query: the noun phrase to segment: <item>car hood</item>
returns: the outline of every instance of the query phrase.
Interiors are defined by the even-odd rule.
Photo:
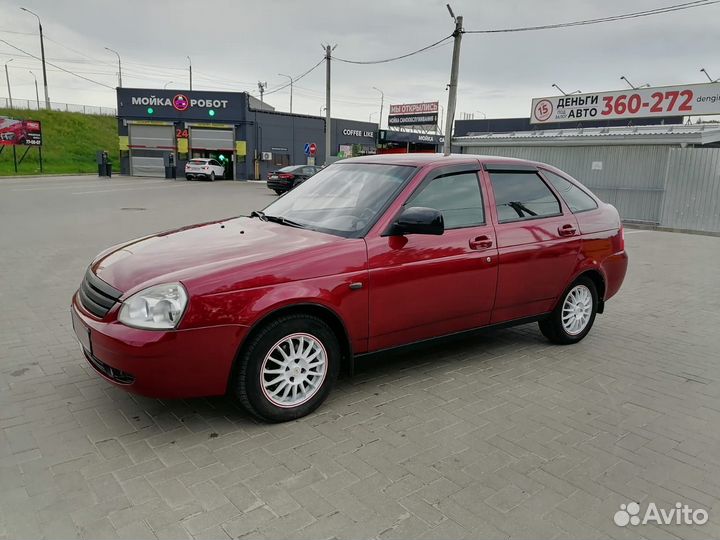
[[[321,271],[336,271],[326,265],[307,264],[315,252],[317,259],[329,260],[348,249],[337,249],[337,245],[354,245],[357,253],[357,241],[309,230],[286,226],[253,218],[241,217],[190,226],[145,237],[114,247],[98,256],[91,266],[94,273],[102,280],[125,293],[130,293],[155,284],[180,281],[186,284],[204,285],[202,292],[212,292],[218,288],[237,287],[252,277],[266,278],[261,282],[256,281],[252,286],[260,286],[278,282],[311,277]],[[290,261],[297,264],[288,265]]]

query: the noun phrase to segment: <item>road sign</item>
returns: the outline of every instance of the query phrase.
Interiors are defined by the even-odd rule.
[[[309,148],[310,156],[314,156],[317,150],[317,147],[315,143],[311,143],[309,146]]]
[[[304,154],[307,156],[311,155],[310,154],[310,143],[305,143],[304,148]]]

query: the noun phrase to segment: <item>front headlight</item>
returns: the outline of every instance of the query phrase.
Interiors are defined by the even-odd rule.
[[[186,291],[181,283],[170,283],[147,288],[135,294],[123,302],[118,318],[120,322],[129,326],[152,329],[170,329],[175,328],[184,312],[188,299]]]

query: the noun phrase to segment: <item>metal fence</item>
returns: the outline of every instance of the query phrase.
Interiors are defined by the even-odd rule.
[[[565,146],[537,147],[519,145],[510,147],[500,146],[465,147],[465,153],[523,158],[551,164],[575,177],[603,199],[616,207],[625,221],[647,224],[665,228],[703,232],[720,233],[720,148],[681,148],[657,145],[639,146]]]
[[[76,104],[54,102],[50,102],[50,109],[56,111],[73,112],[92,115],[99,115],[116,116],[117,112],[115,108]],[[42,99],[38,104],[37,100],[20,99],[12,98],[12,107],[10,107],[10,100],[7,98],[0,98],[0,108],[24,110],[45,110],[45,103]]]

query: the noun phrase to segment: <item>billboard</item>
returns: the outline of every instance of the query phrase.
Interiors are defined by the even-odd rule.
[[[19,120],[6,117],[0,117],[0,145],[17,146],[15,145],[38,146],[42,146],[42,141],[41,122],[32,120]]]
[[[720,83],[705,83],[673,86],[642,88],[605,92],[536,98],[532,99],[530,123],[537,124],[559,122],[576,122],[589,119],[597,120],[612,119],[628,119],[658,117],[720,114]]]
[[[417,103],[394,105],[390,105],[390,110],[388,118],[388,126],[433,126],[437,125],[439,104],[438,102],[424,102]]]

